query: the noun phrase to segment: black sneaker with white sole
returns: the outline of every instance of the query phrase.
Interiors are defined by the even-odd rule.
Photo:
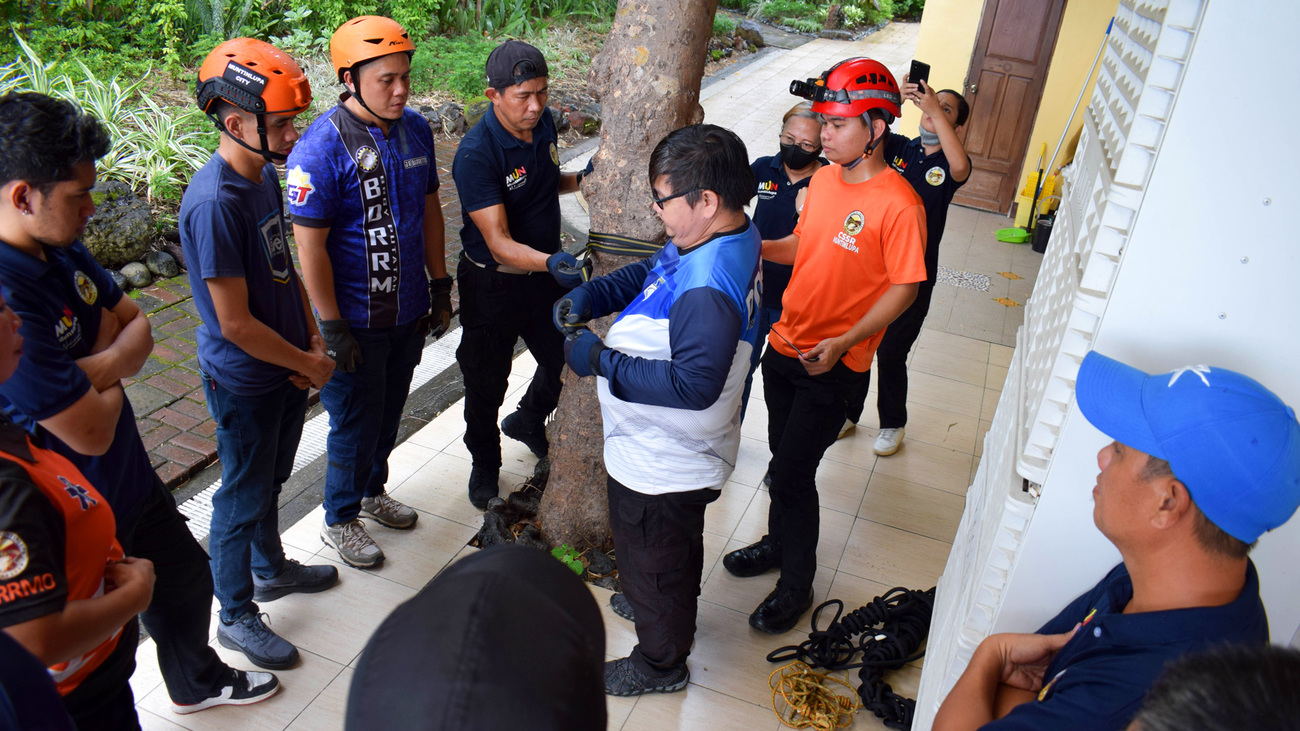
[[[280,687],[279,681],[274,674],[266,672],[246,671],[228,668],[228,674],[218,694],[193,704],[173,704],[173,711],[178,714],[189,714],[222,705],[247,705],[259,702],[276,694]]]

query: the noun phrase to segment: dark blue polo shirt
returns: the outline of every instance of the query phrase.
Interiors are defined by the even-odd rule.
[[[463,222],[461,237],[464,252],[472,261],[493,268],[495,262],[482,234],[469,216],[471,212],[504,203],[511,239],[547,254],[555,253],[560,249],[559,163],[554,124],[550,113],[543,113],[533,131],[533,143],[526,143],[507,132],[497,119],[494,108],[490,105],[488,112],[463,138],[454,159],[452,172],[461,203]]]
[[[1263,644],[1269,640],[1267,618],[1260,598],[1257,571],[1250,561],[1245,584],[1239,597],[1228,605],[1131,614],[1122,613],[1134,594],[1131,580],[1124,563],[1117,566],[1097,586],[1074,601],[1039,630],[1039,634],[1057,634],[1070,631],[1076,624],[1083,624],[1047,667],[1040,699],[1020,705],[1006,717],[981,727],[988,731],[1125,729],[1140,707],[1145,694],[1169,661],[1188,653],[1201,651],[1226,643]]]
[[[796,198],[799,190],[806,188],[811,180],[809,176],[795,183],[790,183],[781,161],[780,155],[760,158],[750,165],[757,181],[756,201],[752,220],[764,240],[781,239],[793,233],[797,221]],[[782,297],[791,277],[793,266],[762,260],[763,277],[762,307],[780,310],[782,306]]]
[[[886,161],[912,185],[922,200],[926,214],[927,234],[925,261],[928,284],[936,282],[938,263],[938,252],[946,224],[947,212],[955,193],[966,181],[954,181],[947,158],[941,149],[927,156],[919,138],[911,139],[892,132],[885,144]]]
[[[75,360],[89,355],[97,336],[102,308],[112,309],[125,294],[79,241],[67,248],[45,247],[45,262],[0,241],[0,277],[6,302],[22,318],[23,356],[14,375],[0,386],[0,406],[15,423],[35,434],[37,422],[63,412],[84,396],[92,385]],[[136,427],[132,405],[125,399],[108,453],[96,458],[79,454],[51,434],[48,439],[49,447],[67,457],[108,500],[117,519],[119,535],[133,526],[144,498],[158,481]]]

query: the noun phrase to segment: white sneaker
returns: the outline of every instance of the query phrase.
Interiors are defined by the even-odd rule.
[[[880,431],[874,443],[873,448],[874,453],[881,456],[887,456],[896,453],[900,447],[904,436],[905,427],[900,427],[896,428],[885,428]]]
[[[838,434],[837,439],[841,439],[855,431],[857,424],[851,420],[846,419],[844,424]]]

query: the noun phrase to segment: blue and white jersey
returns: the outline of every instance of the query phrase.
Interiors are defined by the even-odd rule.
[[[761,280],[760,260],[761,236],[748,219],[744,228],[722,233],[683,252],[671,242],[650,258],[583,285],[593,296],[596,314],[623,309],[604,340],[609,349],[602,353],[598,393],[603,415],[605,468],[612,477],[629,488],[647,495],[721,487],[734,469],[739,446],[741,401],[745,381],[750,372],[757,336]]]
[[[288,157],[286,183],[292,223],[314,228],[329,228],[326,247],[333,271],[335,293],[340,313],[354,327],[372,328],[404,325],[427,313],[430,306],[425,265],[423,228],[426,196],[439,188],[432,132],[425,118],[407,107],[386,136],[379,127],[368,125],[340,103],[309,126]]]

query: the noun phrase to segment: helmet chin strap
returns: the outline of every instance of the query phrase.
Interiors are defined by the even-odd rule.
[[[267,142],[265,118],[265,114],[259,113],[255,115],[257,120],[257,128],[261,149],[253,147],[231,133],[217,116],[213,114],[208,114],[220,131],[240,146],[259,155],[269,163],[280,163],[287,160],[287,155],[270,150]]]
[[[872,133],[872,138],[867,145],[862,156],[856,159],[851,163],[842,167],[847,170],[852,170],[862,162],[872,156],[874,151],[885,138],[884,134],[876,138],[874,131],[874,123],[868,116],[862,115]]]
[[[361,87],[360,72],[360,64],[350,68],[355,90],[349,90],[353,96],[363,108],[379,120],[390,123],[395,123],[400,121],[401,117],[395,118],[388,118],[379,114],[368,105],[364,100],[360,92]]]

